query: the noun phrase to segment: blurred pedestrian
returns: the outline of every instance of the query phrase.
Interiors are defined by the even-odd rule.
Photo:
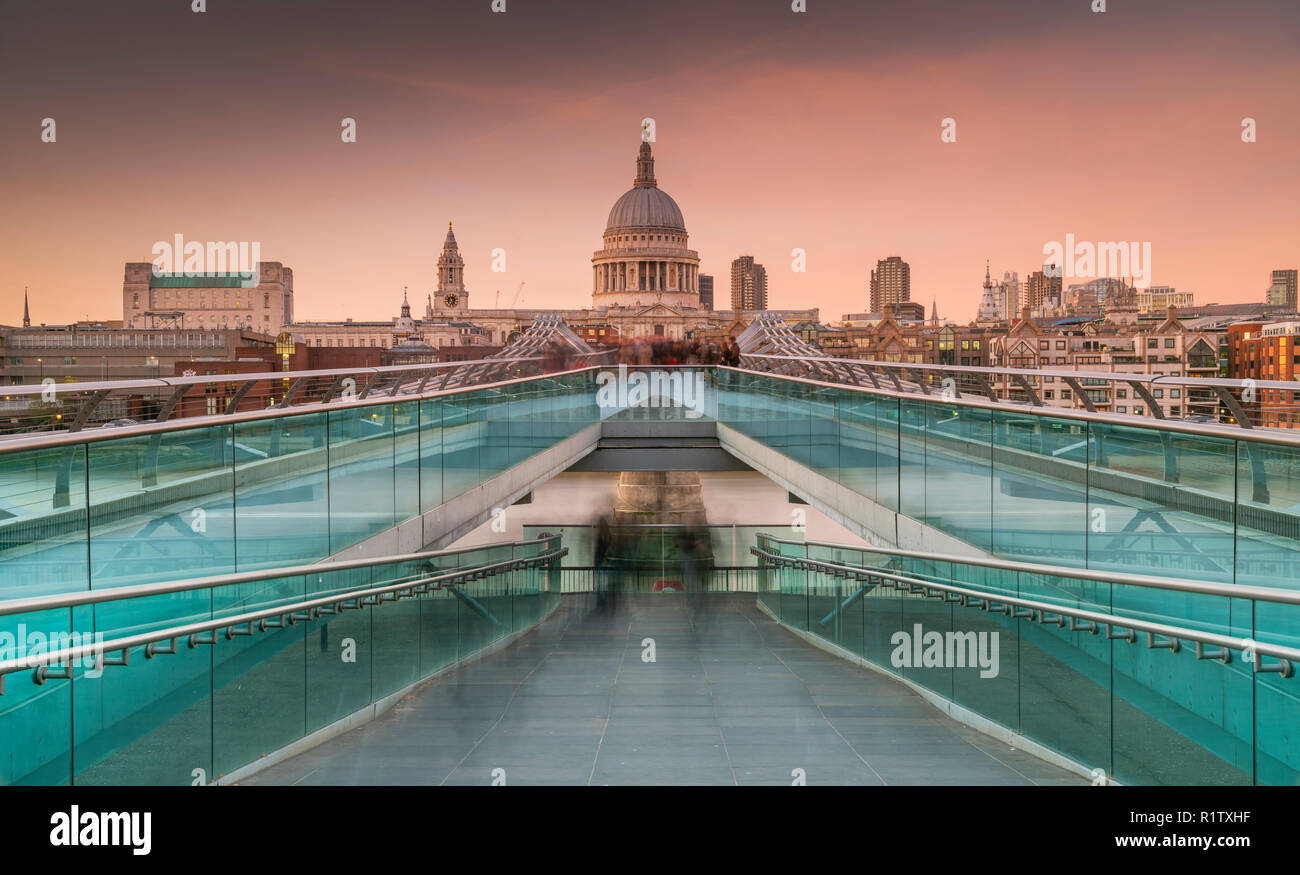
[[[729,336],[728,341],[723,352],[723,364],[732,367],[739,367],[741,363],[741,352],[735,336]]]

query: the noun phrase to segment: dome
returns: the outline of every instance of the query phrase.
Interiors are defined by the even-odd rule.
[[[654,227],[682,231],[686,230],[681,210],[673,198],[658,188],[654,173],[654,161],[649,142],[642,141],[637,162],[637,171],[633,188],[622,195],[615,203],[610,211],[605,232],[610,232],[617,229],[639,227]]]
[[[605,232],[620,228],[653,226],[685,231],[684,219],[680,209],[672,197],[656,187],[637,187],[628,191],[617,200],[610,211]]]
[[[404,341],[391,347],[394,351],[409,352],[437,352],[434,348],[422,340],[418,334],[413,333]]]

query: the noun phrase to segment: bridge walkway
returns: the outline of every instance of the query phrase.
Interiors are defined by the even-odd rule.
[[[624,785],[791,785],[800,768],[808,785],[1021,785],[1082,784],[1086,780],[954,722],[903,685],[817,649],[783,629],[755,607],[753,594],[701,595],[622,595],[616,608],[595,610],[590,596],[569,596],[553,617],[509,647],[426,683],[375,721],[253,775],[241,783],[252,785],[487,785],[504,777],[505,784]],[[654,662],[644,661],[647,637],[654,640]]]

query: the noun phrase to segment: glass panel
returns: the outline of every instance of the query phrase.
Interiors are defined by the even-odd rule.
[[[86,452],[84,446],[75,445],[58,449],[30,450],[0,454],[0,562],[5,571],[0,577],[0,597],[5,599],[84,590],[89,587],[87,533]]]
[[[420,462],[420,511],[428,511],[443,503],[443,427],[442,420],[443,402],[438,399],[426,399],[419,402],[420,432]]]
[[[1236,583],[1293,588],[1300,586],[1300,447],[1289,447],[1242,440],[1237,442],[1237,493],[1238,511],[1236,541]]]
[[[1088,432],[1086,423],[998,410],[993,412],[994,463],[992,549],[996,554],[1025,561],[1077,566],[1086,566]]]
[[[5,692],[0,698],[0,758],[0,786],[21,785],[66,785],[71,783],[73,770],[72,735],[73,698],[71,684],[66,681],[49,680],[43,685],[36,684],[31,670],[24,669],[4,676]],[[39,656],[49,651],[51,640],[57,645],[60,636],[73,634],[74,628],[69,608],[0,616],[0,659],[28,659],[32,669],[40,664]]]
[[[394,522],[399,523],[413,518],[421,512],[420,491],[423,479],[421,471],[421,451],[419,407],[415,401],[393,404],[392,411],[394,430]]]
[[[305,730],[311,732],[328,725],[363,707],[372,700],[372,657],[371,606],[356,610],[344,610],[336,614],[326,614],[315,620],[302,623],[305,642],[306,701]],[[365,587],[370,581],[371,569],[361,568],[314,574],[307,578],[307,598]]]
[[[472,392],[450,396],[444,396],[441,401],[443,416],[442,432],[443,444],[443,500],[448,501],[480,484],[480,456],[481,434],[483,430],[482,415],[482,393]]]
[[[395,522],[394,503],[394,451],[393,410],[390,406],[380,405],[332,411],[329,415],[329,464],[330,552],[338,552],[392,526]]]
[[[228,425],[166,432],[88,444],[89,489],[93,506],[90,549],[93,588],[103,588],[195,576],[228,573],[235,570],[234,533],[232,500],[233,480],[231,433]]]
[[[925,492],[924,513],[919,519],[965,541],[987,549],[991,546],[991,418],[988,410],[935,403],[923,404],[926,419],[924,485]]]
[[[839,483],[873,500],[877,497],[876,484],[876,471],[878,463],[876,448],[876,414],[877,400],[874,395],[845,391],[839,393],[836,402],[838,421],[838,449]]]
[[[74,675],[74,733],[76,738],[74,783],[81,785],[202,785],[213,781],[211,672],[214,648],[208,644],[192,648],[181,638],[172,654],[159,654],[147,660],[144,647],[133,649],[128,666],[106,666],[100,671],[83,669]]]
[[[226,774],[303,736],[306,732],[305,634],[309,624],[301,621],[279,628],[221,640],[213,650],[213,765],[217,776]],[[257,607],[304,599],[307,583],[301,576],[230,586],[214,596],[216,616],[233,615]]]
[[[236,548],[239,572],[289,565],[315,560],[329,554],[330,546],[327,464],[327,414],[318,413],[236,424],[235,429],[236,498],[235,503]]]
[[[1235,446],[1233,440],[1184,435],[1150,429],[1095,423],[1091,427],[1089,486],[1088,565],[1092,568],[1232,582],[1234,557],[1233,519]]]

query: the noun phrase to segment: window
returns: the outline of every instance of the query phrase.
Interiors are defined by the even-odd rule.
[[[1039,350],[1046,350],[1050,348],[1049,341],[1044,340],[1039,342]]]
[[[1054,390],[1046,390],[1042,393],[1045,400],[1053,400],[1054,396]]]
[[[1152,393],[1154,398],[1163,398],[1164,396],[1163,389],[1155,388]]]
[[[1127,394],[1128,390],[1120,388],[1121,389],[1116,389],[1116,398],[1121,399],[1125,399],[1129,396]]]
[[[1056,349],[1061,350],[1065,349],[1065,340],[1057,340],[1056,343]]]
[[[1156,348],[1158,344],[1158,338],[1147,338],[1147,349]]]
[[[1166,338],[1164,341],[1164,347],[1167,349],[1171,349],[1175,347],[1175,338]]]
[[[1119,405],[1116,409],[1118,413],[1122,414],[1127,413],[1127,407],[1123,405]]]

